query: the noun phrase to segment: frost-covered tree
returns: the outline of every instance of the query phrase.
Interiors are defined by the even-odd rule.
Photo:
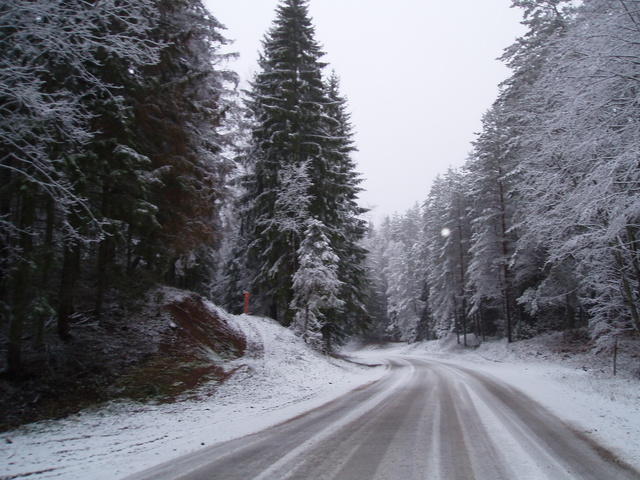
[[[515,201],[515,179],[511,176],[514,166],[514,157],[511,150],[510,126],[501,109],[500,104],[496,104],[483,118],[483,130],[475,144],[475,148],[466,166],[469,172],[471,187],[471,197],[475,199],[472,207],[473,229],[470,249],[472,257],[469,267],[468,286],[473,293],[472,300],[474,312],[486,304],[500,312],[504,332],[509,342],[513,339],[513,328],[515,324],[515,300],[517,296],[511,269],[511,258],[515,250],[515,237],[513,232]]]
[[[526,93],[532,83],[537,79],[544,69],[554,43],[567,29],[573,9],[574,0],[512,0],[512,6],[522,9],[523,17],[522,24],[527,27],[528,31],[505,50],[501,59],[512,71],[511,76],[502,83],[501,97],[512,102],[521,99]],[[514,109],[513,114],[517,113]]]
[[[293,299],[290,308],[295,312],[291,328],[307,342],[317,347],[330,351],[332,347],[330,335],[323,334],[323,330],[330,326],[330,317],[344,306],[344,302],[339,298],[343,283],[338,279],[338,268],[339,258],[332,250],[328,239],[325,233],[325,227],[321,222],[311,219],[308,223],[301,245],[297,252],[299,265],[293,277]]]
[[[428,334],[425,316],[426,305],[425,300],[425,286],[426,268],[423,235],[423,216],[420,208],[417,204],[402,215],[397,214],[384,220],[381,226],[370,231],[366,244],[370,252],[369,261],[372,278],[372,302],[371,309],[374,316],[374,321],[371,335],[381,338],[409,341],[424,339]]]
[[[368,252],[366,263],[367,269],[369,273],[369,298],[367,304],[367,308],[371,316],[372,325],[367,334],[382,338],[387,337],[388,316],[388,301],[387,296],[388,284],[385,272],[388,265],[387,247],[390,241],[389,237],[390,229],[389,225],[391,220],[388,216],[379,227],[375,227],[372,223],[369,227],[367,236],[363,243]]]
[[[333,341],[339,341],[346,336],[360,332],[369,326],[370,316],[366,306],[369,295],[369,275],[366,266],[367,250],[362,246],[367,230],[367,225],[361,216],[367,211],[358,205],[358,195],[361,190],[361,179],[351,155],[355,148],[353,141],[353,129],[347,109],[347,99],[341,95],[338,76],[334,72],[329,78],[326,85],[328,100],[325,120],[328,139],[325,149],[328,161],[319,171],[325,172],[326,177],[320,188],[316,187],[315,198],[321,198],[320,208],[315,214],[324,219],[325,224],[330,226],[330,234],[332,248],[340,260],[338,274],[343,286],[340,297],[345,304],[337,316],[325,330],[325,335],[331,336]]]
[[[425,224],[424,235],[427,255],[426,262],[426,279],[429,290],[428,298],[431,315],[430,331],[433,336],[441,337],[453,332],[463,336],[465,344],[468,325],[469,296],[467,289],[469,258],[470,227],[468,186],[463,173],[450,169],[445,175],[437,178],[432,187],[424,208]]]
[[[309,191],[310,186],[312,182],[307,172],[308,168],[308,163],[303,163],[299,165],[286,165],[280,173],[278,189],[276,195],[274,216],[269,223],[273,224],[273,228],[275,228],[282,232],[290,232],[291,235],[299,235],[304,233],[309,215],[309,205],[311,198]],[[268,228],[268,224],[263,227]]]
[[[391,219],[389,241],[385,249],[386,263],[384,271],[387,287],[386,293],[388,322],[387,331],[400,340],[409,341],[415,341],[418,336],[419,326],[425,306],[422,297],[425,275],[425,267],[422,247],[423,217],[420,207],[416,205],[401,216],[396,216]]]
[[[637,161],[638,155],[638,62],[637,43],[640,38],[638,2],[591,0],[578,9],[567,33],[557,40],[544,73],[534,85],[529,96],[526,113],[538,119],[525,136],[527,150],[522,167],[526,202],[523,207],[527,239],[535,238],[543,245],[547,264],[554,266],[539,288],[531,292],[528,302],[568,304],[570,313],[585,302],[590,308],[592,333],[598,338],[630,328],[640,329],[638,285],[640,280],[638,265],[638,204],[639,182]]]
[[[227,192],[227,176],[233,165],[221,154],[229,140],[226,116],[233,105],[232,89],[237,75],[224,69],[227,56],[220,53],[220,48],[228,42],[221,33],[223,27],[199,0],[158,0],[159,20],[153,31],[153,38],[165,45],[161,52],[160,61],[143,69],[147,84],[138,93],[135,110],[135,130],[152,165],[154,183],[151,200],[158,209],[158,229],[148,231],[140,246],[140,254],[151,268],[164,276],[166,281],[185,287],[198,288],[213,274],[214,251],[221,239],[220,210]]]
[[[299,267],[297,252],[304,237],[304,230],[298,228],[313,219],[323,224],[331,249],[339,259],[338,276],[342,286],[340,297],[344,308],[327,321],[323,330],[325,341],[334,341],[355,330],[366,321],[364,296],[365,280],[364,261],[365,253],[359,243],[366,233],[365,223],[358,217],[363,211],[356,205],[359,181],[350,155],[354,149],[350,124],[344,101],[339,92],[337,77],[333,76],[325,83],[322,72],[325,65],[321,60],[323,53],[314,37],[314,30],[305,0],[283,0],[278,7],[275,20],[264,40],[259,72],[255,77],[249,94],[248,105],[253,114],[254,127],[246,156],[248,171],[243,183],[245,191],[242,199],[240,241],[236,257],[242,257],[242,268],[237,268],[230,281],[231,291],[249,287],[257,311],[271,315],[286,326],[292,322],[293,279]]]
[[[23,332],[33,333],[39,345],[43,341],[45,317],[58,316],[58,334],[66,340],[71,335],[71,314],[80,306],[100,314],[107,292],[118,283],[121,295],[138,269],[146,269],[145,279],[155,274],[197,263],[197,254],[215,243],[216,217],[224,186],[227,164],[218,153],[223,142],[219,129],[228,103],[224,98],[230,76],[219,69],[221,58],[215,51],[225,40],[217,33],[221,27],[206,11],[199,0],[165,2],[152,0],[85,1],[17,0],[0,6],[0,256],[2,319],[8,319],[9,371],[19,370]]]
[[[253,297],[263,311],[275,317],[285,325],[291,321],[290,303],[292,299],[292,279],[296,269],[296,253],[301,241],[301,235],[280,234],[277,230],[263,228],[273,220],[283,168],[295,169],[306,163],[308,176],[315,182],[323,177],[316,165],[325,161],[321,144],[326,135],[323,123],[323,110],[328,102],[322,77],[322,52],[314,36],[314,31],[305,1],[289,0],[279,4],[274,22],[263,42],[263,52],[260,58],[260,70],[252,84],[249,103],[255,119],[250,157],[250,174],[246,177],[243,220],[247,245],[247,267],[254,273],[251,288]]]
[[[150,24],[156,17],[153,1],[93,2],[74,0],[63,2],[14,0],[0,7],[0,220],[0,260],[3,319],[9,320],[9,371],[19,371],[22,336],[28,320],[48,315],[59,304],[59,331],[64,338],[68,333],[65,308],[68,292],[67,288],[77,275],[81,247],[110,235],[86,191],[80,188],[86,171],[80,161],[95,133],[95,121],[102,113],[96,106],[111,109],[116,115],[124,115],[122,85],[108,76],[102,66],[111,61],[127,65],[126,74],[134,82],[141,65],[158,61],[158,46],[149,37]],[[56,262],[62,263],[60,274],[60,294],[54,301],[51,287]]]
[[[505,51],[502,59],[514,72],[502,85],[500,96],[483,118],[483,130],[474,143],[474,149],[467,163],[471,198],[475,199],[470,211],[472,220],[471,260],[469,266],[468,289],[471,293],[472,314],[487,320],[493,318],[510,342],[527,326],[517,300],[530,283],[538,280],[534,272],[539,268],[535,247],[517,250],[519,215],[518,210],[520,185],[519,166],[522,156],[522,139],[530,124],[538,121],[524,113],[523,102],[527,101],[531,86],[542,73],[555,41],[559,38],[566,27],[571,2],[566,0],[514,0],[513,5],[523,9],[524,23],[530,30]]]

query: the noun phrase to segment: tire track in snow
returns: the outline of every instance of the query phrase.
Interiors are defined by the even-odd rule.
[[[640,473],[616,461],[612,455],[569,427],[524,395],[488,375],[447,363],[400,356],[388,358],[389,373],[376,383],[359,389],[309,413],[260,433],[218,445],[131,478],[135,479],[236,480],[353,480],[411,480],[422,479],[445,480],[521,480],[565,480],[640,479]]]

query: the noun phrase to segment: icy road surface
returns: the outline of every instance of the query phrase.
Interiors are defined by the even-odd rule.
[[[387,479],[391,480],[436,479],[448,480],[547,479],[640,479],[640,473],[615,461],[613,455],[567,425],[527,397],[491,376],[459,365],[409,356],[390,356],[385,360],[390,366],[388,373],[379,381],[359,389],[297,418],[259,433],[212,446],[130,477],[127,479],[246,480],[322,479],[326,480]]]

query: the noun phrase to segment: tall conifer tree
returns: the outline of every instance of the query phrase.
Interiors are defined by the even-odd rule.
[[[316,40],[306,0],[283,0],[277,10],[277,16],[263,43],[264,50],[260,60],[261,70],[253,81],[249,102],[255,121],[248,157],[250,173],[245,177],[241,234],[246,250],[243,261],[247,279],[243,285],[236,284],[238,289],[250,288],[257,311],[274,317],[287,326],[292,320],[293,279],[299,267],[298,251],[304,236],[304,229],[297,227],[313,220],[323,223],[332,251],[340,258],[341,266],[338,275],[341,281],[352,281],[341,293],[347,309],[358,314],[326,321],[323,333],[325,341],[331,342],[352,329],[352,324],[364,322],[363,294],[364,282],[364,251],[356,244],[365,235],[365,225],[357,218],[363,211],[357,206],[358,180],[350,154],[354,150],[345,102],[337,91],[337,76],[325,84],[322,73],[325,64],[320,60],[324,54]],[[300,206],[292,210],[291,205]]]
[[[324,185],[317,189],[316,196],[322,198],[325,206],[324,211],[327,216],[324,223],[333,227],[332,237],[334,250],[340,259],[338,276],[342,283],[341,299],[345,302],[339,317],[325,326],[325,336],[332,337],[331,340],[339,340],[346,335],[356,333],[369,325],[370,317],[365,307],[368,302],[369,283],[365,264],[367,252],[362,243],[367,234],[368,224],[360,217],[367,211],[358,205],[358,196],[361,180],[356,170],[351,154],[356,150],[353,140],[353,129],[347,109],[347,99],[341,95],[338,75],[333,72],[327,83],[327,93],[329,101],[326,118],[329,147],[324,149],[329,159],[329,165]],[[348,321],[342,321],[345,316]]]
[[[155,186],[151,201],[158,209],[159,230],[150,230],[140,243],[144,259],[171,284],[197,289],[211,272],[199,271],[212,256],[211,251],[220,241],[219,209],[226,190],[226,176],[232,166],[221,154],[222,147],[227,141],[220,128],[231,105],[229,86],[237,80],[235,74],[222,69],[226,56],[218,52],[227,41],[221,33],[222,26],[206,9],[201,0],[157,0],[160,20],[154,32],[155,39],[165,45],[159,63],[146,67],[144,73],[148,79],[146,87],[141,91],[136,110],[137,132],[145,154],[151,159]]]
[[[307,164],[307,172],[315,182],[322,158],[322,140],[326,137],[322,120],[323,111],[328,101],[324,89],[321,58],[323,53],[315,39],[306,0],[287,0],[278,6],[276,20],[262,43],[264,50],[259,62],[261,70],[255,77],[252,87],[250,105],[255,117],[256,126],[253,132],[251,161],[253,170],[246,183],[246,196],[245,225],[249,241],[248,252],[249,267],[255,274],[251,287],[256,299],[264,311],[287,325],[292,317],[288,309],[291,301],[292,279],[296,269],[296,254],[300,241],[300,233],[293,231],[281,232],[280,225],[275,220],[275,206],[283,171]]]

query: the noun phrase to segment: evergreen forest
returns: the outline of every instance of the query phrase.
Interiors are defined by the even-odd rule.
[[[251,292],[251,313],[273,318],[322,352],[329,352],[351,337],[412,342],[455,335],[466,345],[493,336],[515,341],[555,330],[583,329],[596,344],[604,347],[621,335],[637,335],[640,327],[640,0],[511,0],[522,12],[526,33],[505,49],[501,59],[510,69],[462,168],[444,171],[414,208],[372,226],[358,202],[362,181],[353,158],[356,147],[346,93],[341,91],[339,74],[327,64],[309,12],[309,0],[281,0],[264,38],[258,69],[246,90],[239,89],[239,76],[230,69],[223,23],[198,0],[8,0],[0,6],[0,368],[10,378],[21,378],[26,353],[46,348],[50,341],[72,341],[76,324],[147,300],[146,293],[161,285],[194,291],[233,313],[242,313],[244,292]]]

